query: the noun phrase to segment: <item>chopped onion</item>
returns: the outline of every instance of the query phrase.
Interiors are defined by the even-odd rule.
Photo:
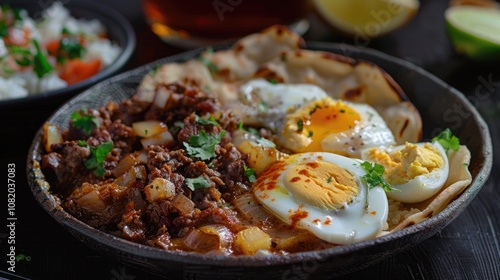
[[[61,143],[64,141],[62,135],[58,126],[53,125],[46,123],[43,126],[44,133],[43,136],[43,141],[45,149],[48,153],[49,152],[51,151],[50,145],[55,144]]]
[[[114,183],[119,184],[117,185],[128,187],[134,182],[141,181],[141,182],[145,182],[147,178],[146,170],[144,166],[142,165],[138,165],[131,168],[126,172],[119,177],[114,180]]]
[[[231,232],[224,226],[220,225],[207,225],[193,230],[188,234],[184,240],[184,244],[191,249],[197,252],[207,252],[216,250],[227,249],[231,245],[233,236]]]
[[[141,142],[144,148],[146,148],[151,145],[156,145],[173,143],[174,139],[171,133],[167,130],[151,137],[141,139]]]
[[[260,224],[272,218],[272,215],[267,212],[257,201],[252,194],[247,193],[237,197],[233,202],[235,206],[246,218],[250,220],[255,224]]]
[[[257,144],[252,141],[247,140],[239,143],[236,147],[242,154],[248,155],[247,163],[249,167],[255,170],[257,175],[261,173],[265,170],[271,165],[281,159],[285,154],[273,147],[261,146]]]
[[[252,227],[239,231],[236,236],[234,243],[234,247],[240,252],[246,255],[252,255],[261,250],[268,250],[271,246],[271,239],[269,235],[261,230],[260,228],[256,227]]]
[[[148,160],[148,154],[147,150],[144,149],[142,150],[137,154],[136,158],[139,163],[143,164],[147,164]]]
[[[137,160],[136,159],[133,155],[127,153],[117,165],[113,171],[113,173],[116,178],[122,175],[136,164]]]
[[[154,98],[154,105],[157,107],[162,109],[166,107],[167,103],[170,98],[172,94],[172,92],[168,90],[164,87],[158,87]]]
[[[154,179],[154,180],[144,188],[144,192],[147,200],[151,203],[158,200],[165,199],[169,199],[175,196],[175,184],[170,181],[163,178],[159,177]]]
[[[156,120],[148,120],[144,121],[134,122],[132,125],[133,131],[134,129],[135,134],[141,137],[150,137],[158,134],[165,131],[168,131],[168,128],[166,124],[160,121]]]
[[[87,210],[92,213],[100,213],[105,210],[106,206],[105,202],[103,200],[100,196],[98,190],[95,189],[90,191],[81,197],[76,200],[77,205],[82,208]]]
[[[193,213],[195,204],[188,198],[182,194],[177,194],[172,200],[172,201],[171,205],[176,209],[183,214],[189,214]]]

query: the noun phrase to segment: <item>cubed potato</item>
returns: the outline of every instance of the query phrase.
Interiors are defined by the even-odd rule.
[[[246,229],[239,231],[236,236],[234,243],[235,248],[242,253],[246,255],[251,255],[255,254],[258,250],[268,250],[271,246],[271,239],[269,235],[257,227],[251,227]]]
[[[265,170],[272,164],[276,162],[282,158],[284,154],[280,152],[274,147],[269,147],[261,146],[254,144],[250,141],[244,141],[236,146],[239,151],[243,154],[248,155],[247,163],[250,168],[254,169],[257,175],[261,173]]]
[[[136,134],[137,135],[141,137],[151,137],[165,131],[168,131],[168,128],[166,124],[160,121],[156,120],[147,120],[145,121],[134,122],[132,125],[133,129]]]
[[[157,200],[165,199],[169,199],[175,196],[176,192],[175,191],[175,184],[170,181],[166,179],[160,177],[155,179],[143,189],[147,200],[151,203]]]
[[[134,182],[140,181],[141,182],[145,182],[146,180],[146,171],[145,166],[141,165],[137,165],[132,167],[126,172],[114,180],[114,183],[119,185],[121,186],[128,187]]]
[[[49,124],[50,123],[45,123],[43,126],[44,133],[43,135],[43,139],[44,147],[47,152],[50,152],[51,150],[50,146],[53,144],[56,144],[64,142],[60,129],[57,126]]]
[[[174,139],[171,133],[167,130],[160,133],[151,137],[141,139],[141,142],[144,148],[146,148],[151,145],[157,145],[173,143]]]

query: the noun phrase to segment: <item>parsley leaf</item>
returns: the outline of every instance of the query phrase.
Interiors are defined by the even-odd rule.
[[[266,81],[270,82],[269,83],[274,85],[278,84],[278,80],[273,78],[270,79]]]
[[[33,58],[33,63],[34,67],[33,69],[39,79],[40,78],[53,71],[53,68],[49,63],[46,57],[42,52],[40,48],[39,44],[37,40],[32,41],[35,46],[36,50],[36,54]]]
[[[89,147],[91,154],[89,158],[85,161],[85,167],[88,169],[95,169],[95,175],[99,176],[100,177],[104,176],[105,172],[105,170],[103,166],[103,163],[108,153],[112,150],[113,146],[113,142],[105,142],[100,145],[95,147],[89,146]]]
[[[213,116],[211,116],[207,119],[203,119],[196,115],[195,117],[195,121],[200,124],[205,125],[209,125],[220,126],[218,122],[217,122]]]
[[[207,58],[202,56],[198,57],[196,59],[204,64],[208,67],[208,69],[212,71],[213,72],[218,73],[219,71],[218,67],[211,61]]]
[[[367,172],[362,178],[366,183],[370,189],[375,187],[380,186],[387,192],[399,190],[394,188],[388,183],[387,183],[383,177],[383,173],[385,172],[385,168],[381,165],[376,163],[372,163],[365,160],[360,166]]]
[[[83,111],[76,111],[69,117],[72,121],[71,125],[75,128],[83,130],[89,136],[94,128],[99,128],[100,124],[99,120],[94,116],[90,115],[85,115]]]
[[[253,168],[247,167],[245,164],[244,169],[245,173],[250,183],[252,183],[256,181],[255,170]]]
[[[297,125],[298,129],[297,127],[297,132],[300,133],[303,131],[303,126],[304,124],[302,119],[300,119],[297,121]]]
[[[445,150],[447,153],[450,148],[455,151],[457,151],[458,150],[460,146],[460,142],[459,138],[454,135],[453,134],[449,128],[447,128],[444,130],[438,135],[436,137],[432,138],[432,142],[439,142]]]
[[[67,59],[82,58],[86,51],[86,50],[80,42],[78,38],[74,37],[63,37],[59,42],[59,47],[57,51],[57,61],[60,63],[64,63]]]
[[[206,131],[201,130],[199,135],[191,135],[189,139],[189,143],[183,141],[183,143],[189,156],[195,157],[201,160],[209,160],[215,157],[215,146],[220,143],[220,142],[225,135],[225,131],[222,131],[218,134],[211,135],[207,135]]]
[[[204,188],[208,188],[210,187],[210,183],[206,180],[204,176],[198,176],[200,177],[192,178],[186,178],[185,181],[186,185],[189,189],[193,191],[196,189]]]

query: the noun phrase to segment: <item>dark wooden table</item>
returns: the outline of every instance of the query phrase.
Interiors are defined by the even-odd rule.
[[[496,152],[491,176],[471,205],[452,223],[436,235],[405,252],[381,261],[377,264],[338,279],[500,279],[500,161],[499,149],[500,115],[500,63],[483,64],[472,62],[454,53],[448,39],[444,25],[443,13],[448,4],[446,0],[422,0],[422,6],[416,18],[405,28],[380,39],[367,41],[346,39],[334,35],[319,22],[313,19],[310,31],[304,35],[306,39],[348,43],[370,47],[417,64],[445,81],[468,97],[489,125]],[[30,257],[30,261],[19,261],[16,266],[16,275],[6,275],[7,246],[7,228],[3,226],[0,230],[1,249],[0,276],[9,279],[110,279],[115,280],[160,279],[147,273],[121,264],[86,247],[59,226],[35,201],[25,179],[25,164],[28,147],[35,133],[43,122],[60,104],[56,102],[28,108],[24,107],[6,108],[0,112],[0,142],[3,148],[0,157],[0,164],[3,181],[7,181],[7,164],[12,163],[16,164],[16,210],[18,220],[16,226],[16,252]],[[124,5],[125,1],[112,1],[106,3],[127,14],[137,34],[137,50],[124,71],[166,56],[183,51],[164,44],[149,30],[142,18],[137,0]],[[6,215],[6,183],[2,183],[2,214]]]

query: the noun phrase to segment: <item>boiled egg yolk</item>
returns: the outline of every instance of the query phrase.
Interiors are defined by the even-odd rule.
[[[309,205],[324,209],[334,210],[342,208],[346,203],[350,203],[354,197],[358,194],[359,188],[353,175],[337,165],[332,163],[319,161],[321,162],[313,162],[297,164],[285,171],[283,181],[287,190],[294,196],[299,198]]]
[[[361,161],[331,153],[319,152],[294,154],[274,163],[259,176],[252,189],[256,199],[268,210],[284,222],[293,227],[305,229],[325,241],[338,244],[347,244],[376,237],[385,228],[388,211],[387,196],[381,187],[368,188],[362,177],[367,173],[361,166]]]
[[[362,152],[362,158],[366,160],[378,163],[385,167],[384,179],[395,188],[399,190],[390,192],[386,195],[401,202],[412,203],[420,202],[429,198],[438,192],[443,186],[447,179],[449,170],[448,158],[442,147],[439,143],[407,143],[403,145],[385,149],[373,148]]]

